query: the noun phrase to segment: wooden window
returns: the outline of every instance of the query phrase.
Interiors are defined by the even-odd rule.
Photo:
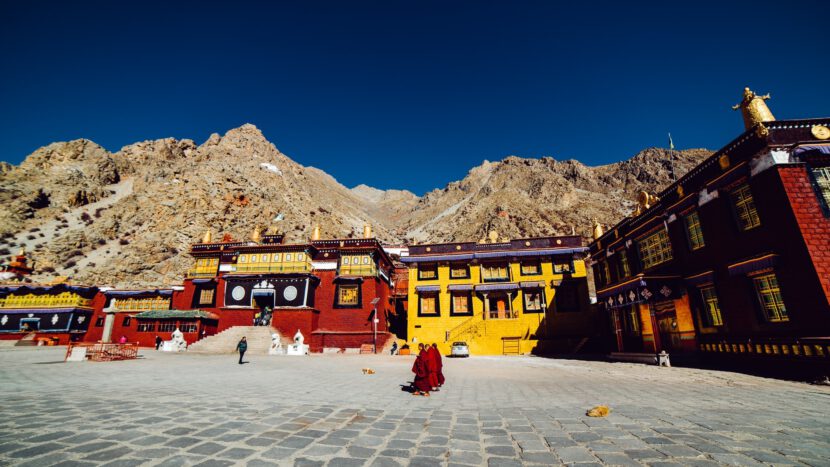
[[[281,258],[281,254],[279,253],[274,253],[272,257],[273,258],[273,262],[280,262]]]
[[[122,326],[125,327],[129,327],[131,323],[131,317],[129,316],[125,316],[122,321]]]
[[[830,167],[822,167],[818,168],[812,168],[811,170],[815,183],[816,188],[822,202],[823,202],[825,210],[830,210]]]
[[[369,256],[364,256],[362,262],[364,265],[368,265],[370,263],[370,259]]]
[[[759,276],[753,278],[755,287],[765,319],[770,322],[785,322],[789,320],[785,304],[781,295],[776,275],[772,273]]]
[[[541,288],[536,289],[524,289],[522,293],[524,297],[524,311],[527,313],[539,313],[543,311],[543,304],[545,303],[544,292]]]
[[[705,243],[699,216],[697,211],[692,211],[684,217],[684,222],[686,229],[689,246],[692,251],[697,250],[705,246]]]
[[[207,289],[200,289],[199,305],[212,305],[214,300],[215,289],[211,288]]]
[[[485,281],[505,281],[509,280],[508,264],[504,263],[494,263],[490,264],[481,264],[482,279]]]
[[[673,258],[672,249],[668,234],[664,228],[638,241],[638,245],[640,253],[640,258],[644,269],[645,269],[667,262]]]
[[[250,256],[250,263],[256,263],[258,258],[257,255],[253,254],[251,255]]]
[[[175,331],[176,327],[177,327],[175,322],[160,322],[158,326],[158,331],[161,332],[171,332]]]
[[[521,275],[537,275],[541,274],[541,267],[539,261],[526,261],[521,263]]]
[[[342,259],[342,264],[345,265],[349,265],[350,263],[350,257],[346,256],[345,255]]]
[[[419,316],[439,316],[438,294],[430,293],[424,293],[419,296],[419,307],[418,312]]]
[[[620,279],[625,278],[630,276],[631,274],[630,266],[628,261],[627,252],[625,249],[620,249],[617,253],[618,275]]]
[[[285,256],[285,261],[287,262],[291,262],[292,260],[292,253],[286,253]]]
[[[572,261],[559,261],[554,261],[553,265],[554,273],[560,274],[565,273],[571,273],[573,270]]]
[[[181,323],[179,327],[180,331],[183,333],[193,333],[197,331],[197,325],[194,323]]]
[[[261,255],[261,261],[264,262],[264,263],[269,261],[269,259],[270,255],[266,254],[262,254],[264,255]]]
[[[704,312],[703,317],[705,325],[710,327],[715,326],[722,326],[723,324],[721,312],[718,299],[715,288],[714,286],[707,286],[700,289],[704,308]]]
[[[138,332],[151,332],[155,331],[155,323],[143,323],[139,322],[137,329]]]
[[[471,301],[471,297],[470,293],[464,292],[454,292],[452,295],[452,307],[451,311],[453,315],[468,315],[472,313]]]
[[[238,259],[238,262],[241,263],[246,263],[247,261],[247,255],[240,255]]]
[[[98,317],[100,318],[97,318],[95,323],[95,327],[103,327],[104,323],[104,318],[102,317]]]
[[[470,277],[469,268],[468,264],[450,264],[450,279],[461,279]]]
[[[749,185],[745,184],[733,191],[730,195],[738,224],[741,230],[744,231],[760,226],[760,220]]]
[[[438,278],[437,268],[437,264],[422,264],[418,266],[418,279],[423,280],[430,280]]]
[[[359,305],[359,285],[355,285],[351,284],[345,285],[338,285],[338,305],[343,306],[355,306]]]

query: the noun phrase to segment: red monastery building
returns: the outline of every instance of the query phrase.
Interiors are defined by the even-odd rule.
[[[251,241],[213,241],[208,233],[201,243],[193,244],[190,252],[196,263],[188,273],[181,290],[172,293],[172,308],[178,310],[199,310],[206,313],[204,328],[208,336],[234,326],[252,326],[257,316],[262,317],[283,336],[292,336],[299,330],[304,334],[312,352],[321,352],[327,349],[341,350],[376,343],[379,349],[393,336],[389,333],[389,320],[394,311],[392,300],[392,261],[381,245],[371,234],[371,227],[364,228],[364,238],[321,240],[317,226],[309,243],[285,244],[281,234],[261,235],[256,230]],[[214,316],[216,320],[215,327],[207,323]]]

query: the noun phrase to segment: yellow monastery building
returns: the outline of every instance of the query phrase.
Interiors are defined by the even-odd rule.
[[[589,303],[585,263],[582,258],[586,250],[579,236],[571,236],[500,240],[497,233],[491,233],[489,241],[413,245],[409,247],[409,255],[400,259],[409,266],[407,338],[412,343],[436,343],[443,354],[448,354],[453,342],[466,341],[472,355],[524,354],[537,350],[541,342],[570,340],[577,344],[591,328],[594,314]]]

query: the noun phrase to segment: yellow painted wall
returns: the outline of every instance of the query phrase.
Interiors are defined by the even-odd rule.
[[[411,342],[437,344],[441,353],[448,354],[453,341],[466,341],[472,355],[502,355],[504,347],[503,337],[520,337],[520,353],[530,353],[537,344],[536,334],[543,334],[551,329],[544,329],[547,317],[541,313],[524,313],[524,296],[521,290],[513,291],[512,309],[518,312],[517,319],[483,319],[485,307],[482,294],[472,293],[473,316],[450,316],[452,294],[446,289],[450,285],[482,285],[480,265],[470,264],[470,278],[451,280],[449,264],[439,264],[437,279],[419,280],[417,263],[409,267],[408,314],[408,336]],[[549,316],[554,313],[555,291],[551,281],[562,281],[567,275],[571,278],[586,278],[586,267],[582,260],[573,261],[574,269],[572,274],[556,274],[550,261],[541,263],[541,273],[537,275],[522,275],[520,262],[509,263],[510,283],[543,281],[547,304],[546,311]],[[418,317],[419,299],[416,286],[440,286],[439,299],[439,316]],[[586,308],[581,312],[566,314],[576,316],[588,313]],[[447,331],[454,332],[447,341]],[[587,296],[579,298],[587,302]]]

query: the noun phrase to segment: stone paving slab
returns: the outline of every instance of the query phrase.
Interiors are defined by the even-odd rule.
[[[400,390],[411,378],[409,357],[341,355],[282,358],[251,356],[251,364],[237,365],[232,356],[174,355],[142,350],[142,359],[126,362],[62,363],[63,349],[0,349],[0,465],[131,466],[464,466],[615,465],[626,466],[795,465],[830,466],[830,389],[733,373],[627,364],[518,357],[474,357],[462,360],[445,360],[446,386],[429,398],[414,397]],[[613,408],[609,418],[585,418],[585,410],[602,402]],[[361,373],[367,365],[377,371],[373,376]]]

